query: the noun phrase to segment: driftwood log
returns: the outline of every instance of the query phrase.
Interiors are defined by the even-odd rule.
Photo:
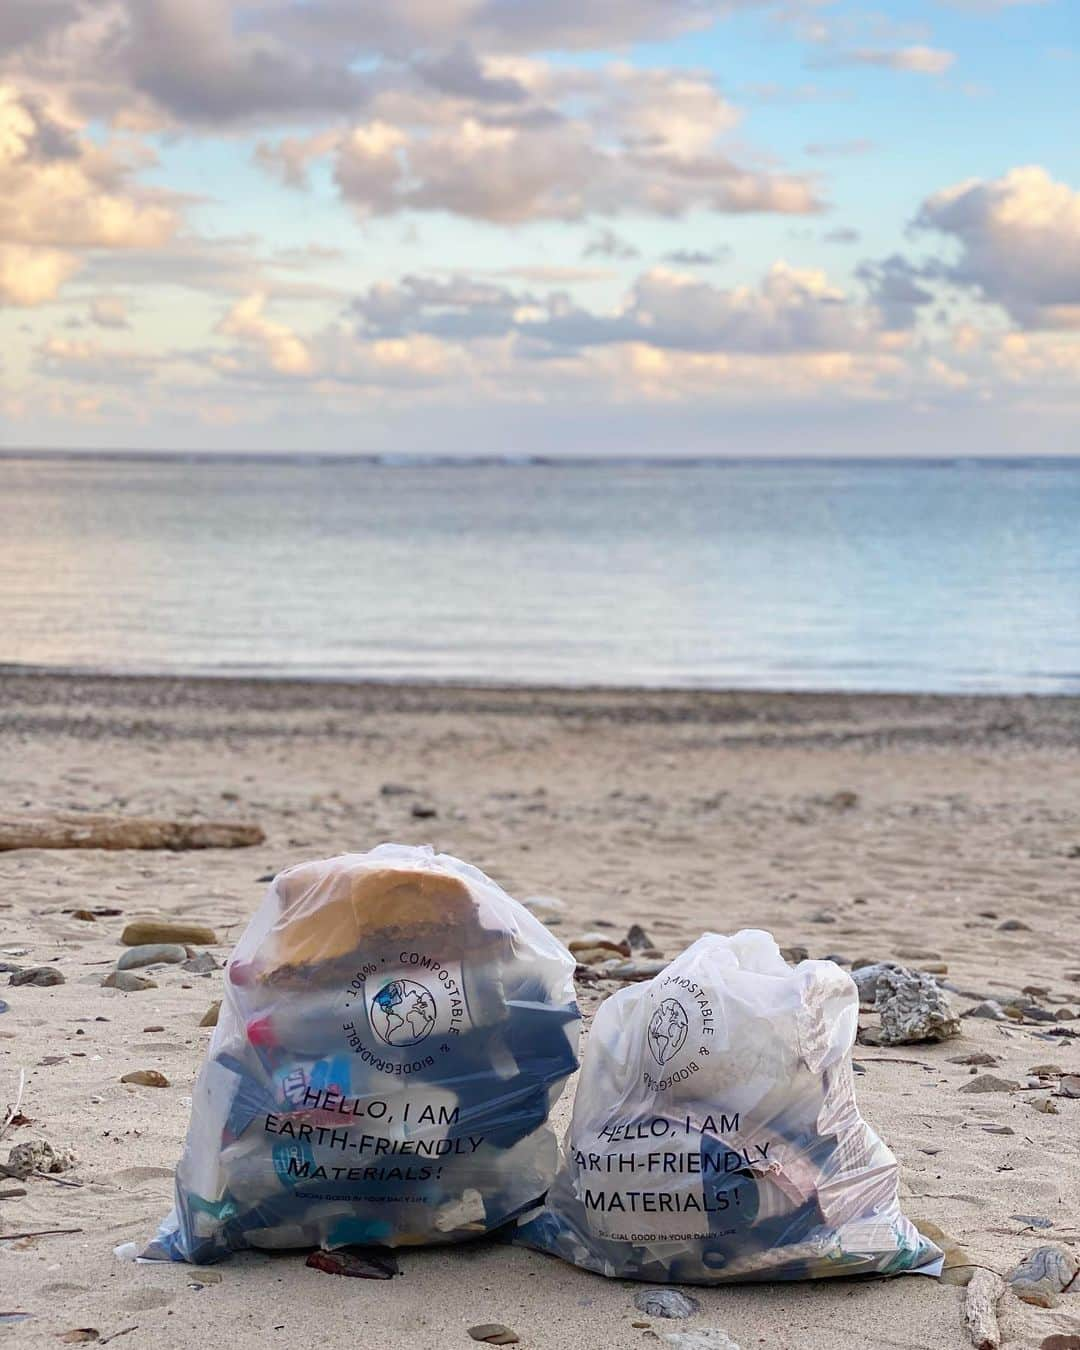
[[[1005,1289],[1004,1281],[993,1272],[982,1268],[976,1268],[967,1289],[964,1308],[964,1321],[975,1350],[999,1350],[1001,1340],[997,1315],[997,1305]]]
[[[265,835],[259,825],[217,821],[186,821],[80,813],[67,815],[33,815],[0,817],[0,851],[22,849],[182,850],[247,847],[264,843]]]

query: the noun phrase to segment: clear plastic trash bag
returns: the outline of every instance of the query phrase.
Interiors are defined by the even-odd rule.
[[[706,933],[651,981],[622,989],[601,1004],[587,1039],[572,1117],[557,1176],[543,1209],[520,1220],[513,1239],[607,1276],[686,1283],[808,1278],[865,1273],[940,1272],[941,1253],[899,1212],[896,1159],[858,1114],[850,1054],[857,1030],[858,996],[851,978],[830,961],[806,961],[790,968],[769,933],[746,929],[730,937]]]
[[[228,963],[219,1018],[194,1094],[190,1129],[176,1176],[176,1203],[144,1257],[208,1263],[238,1249],[375,1244],[392,1246],[457,1241],[493,1230],[536,1204],[551,1183],[558,1155],[548,1113],[576,1065],[579,1018],[572,981],[575,960],[541,923],[479,870],[430,849],[383,845],[373,850],[295,866],[277,875]]]

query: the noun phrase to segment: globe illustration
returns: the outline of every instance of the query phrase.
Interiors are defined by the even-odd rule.
[[[436,1007],[433,997],[423,985],[407,979],[395,979],[383,986],[372,999],[370,1007],[371,1023],[377,1035],[390,1046],[405,1047],[416,1045],[428,1037],[434,1028],[436,1019]]]
[[[667,1062],[682,1048],[688,1033],[688,1021],[686,1013],[679,1002],[673,999],[665,999],[657,1008],[650,1022],[648,1030],[649,1045],[658,1064],[663,1065]]]

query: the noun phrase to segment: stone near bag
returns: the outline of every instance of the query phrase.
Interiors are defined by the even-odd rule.
[[[850,1056],[857,1029],[858,995],[852,979],[831,961],[805,961],[789,967],[769,933],[745,929],[731,937],[705,934],[649,982],[621,990],[601,1004],[590,1032],[559,1172],[543,1209],[519,1222],[514,1239],[601,1274],[660,1282],[697,1283],[912,1271],[937,1274],[942,1255],[900,1212],[897,1196],[898,1170],[894,1156],[858,1114]]]
[[[558,1150],[547,1117],[576,1061],[579,1021],[572,981],[574,959],[540,922],[479,870],[428,849],[385,846],[290,868],[276,877],[228,963],[219,1019],[194,1094],[190,1130],[176,1176],[176,1205],[144,1256],[201,1262],[215,1260],[236,1249],[375,1244],[391,1246],[463,1240],[494,1229],[536,1205],[552,1180]]]

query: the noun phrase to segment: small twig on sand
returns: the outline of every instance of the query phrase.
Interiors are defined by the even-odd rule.
[[[25,1069],[19,1068],[19,1085],[15,1102],[7,1107],[3,1121],[0,1125],[0,1137],[1,1139],[11,1123],[20,1112],[22,1099],[25,1086]]]
[[[80,1233],[84,1231],[80,1226],[75,1228],[61,1228],[10,1233],[0,1233],[0,1241],[4,1241],[48,1235],[61,1234],[71,1234]]]
[[[36,1170],[29,1174],[36,1179],[42,1179],[61,1186],[75,1188],[81,1187],[84,1183],[76,1180],[62,1178],[39,1170]]]
[[[137,1329],[138,1324],[134,1324],[123,1329],[100,1338],[98,1344],[103,1345],[113,1340],[123,1336]]]

